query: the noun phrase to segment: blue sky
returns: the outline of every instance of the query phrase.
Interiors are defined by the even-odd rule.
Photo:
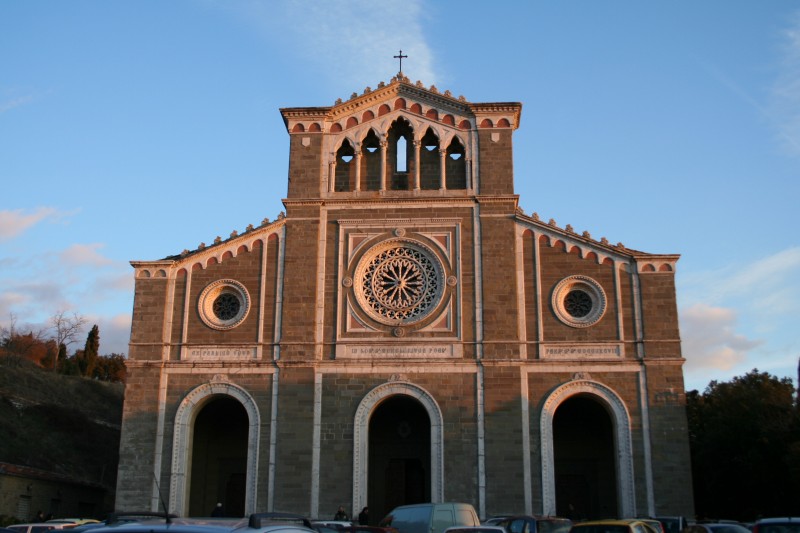
[[[101,353],[127,353],[133,286],[131,261],[161,258],[278,215],[286,192],[289,141],[278,108],[329,105],[396,75],[398,49],[408,55],[402,67],[408,77],[478,102],[514,101],[523,103],[521,127],[515,134],[515,182],[522,209],[644,252],[681,254],[677,277],[687,389],[704,389],[710,380],[727,380],[753,368],[796,379],[800,344],[800,222],[800,4],[792,1],[680,0],[669,2],[612,1],[514,2],[443,1],[125,0],[113,1],[6,0],[0,1],[0,325],[7,326],[13,312],[19,327],[42,328],[56,311],[77,312],[100,326]]]

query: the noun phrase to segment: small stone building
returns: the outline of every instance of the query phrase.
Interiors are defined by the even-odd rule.
[[[230,516],[275,509],[330,519],[340,504],[354,514],[369,505],[373,524],[396,505],[424,501],[472,502],[482,517],[503,513],[555,514],[579,518],[692,513],[691,477],[675,284],[676,255],[639,252],[520,211],[514,189],[513,136],[520,123],[520,102],[475,103],[399,75],[333,106],[280,109],[290,140],[286,214],[162,260],[133,261],[136,283],[117,493],[117,509],[159,508],[162,495],[172,513],[206,516],[218,501]]]

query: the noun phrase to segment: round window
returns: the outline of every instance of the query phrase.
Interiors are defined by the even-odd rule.
[[[424,319],[437,307],[442,298],[444,286],[442,266],[432,251],[420,243],[403,239],[396,239],[379,244],[367,252],[356,267],[354,279],[356,297],[361,308],[374,319],[384,324],[393,325],[413,324]]]
[[[576,275],[564,279],[555,286],[552,295],[552,306],[557,317],[564,323],[572,327],[588,327],[598,322],[604,314],[606,309],[606,296],[601,286],[594,280],[585,276]]]
[[[198,308],[200,316],[204,323],[210,327],[219,330],[225,330],[234,328],[244,321],[249,311],[250,303],[248,292],[242,284],[234,280],[226,279],[213,282],[204,289],[200,295]]]

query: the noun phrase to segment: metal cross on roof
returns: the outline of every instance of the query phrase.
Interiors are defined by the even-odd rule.
[[[394,58],[398,58],[399,60],[399,72],[402,72],[402,59],[408,57],[407,55],[403,55],[402,50],[400,50],[398,55],[393,56]]]

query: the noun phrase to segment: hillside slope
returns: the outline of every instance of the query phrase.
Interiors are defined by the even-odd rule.
[[[0,436],[0,461],[37,468],[65,475],[75,479],[101,484],[114,490],[116,479],[124,386],[79,377],[60,375],[23,361],[0,358]]]

